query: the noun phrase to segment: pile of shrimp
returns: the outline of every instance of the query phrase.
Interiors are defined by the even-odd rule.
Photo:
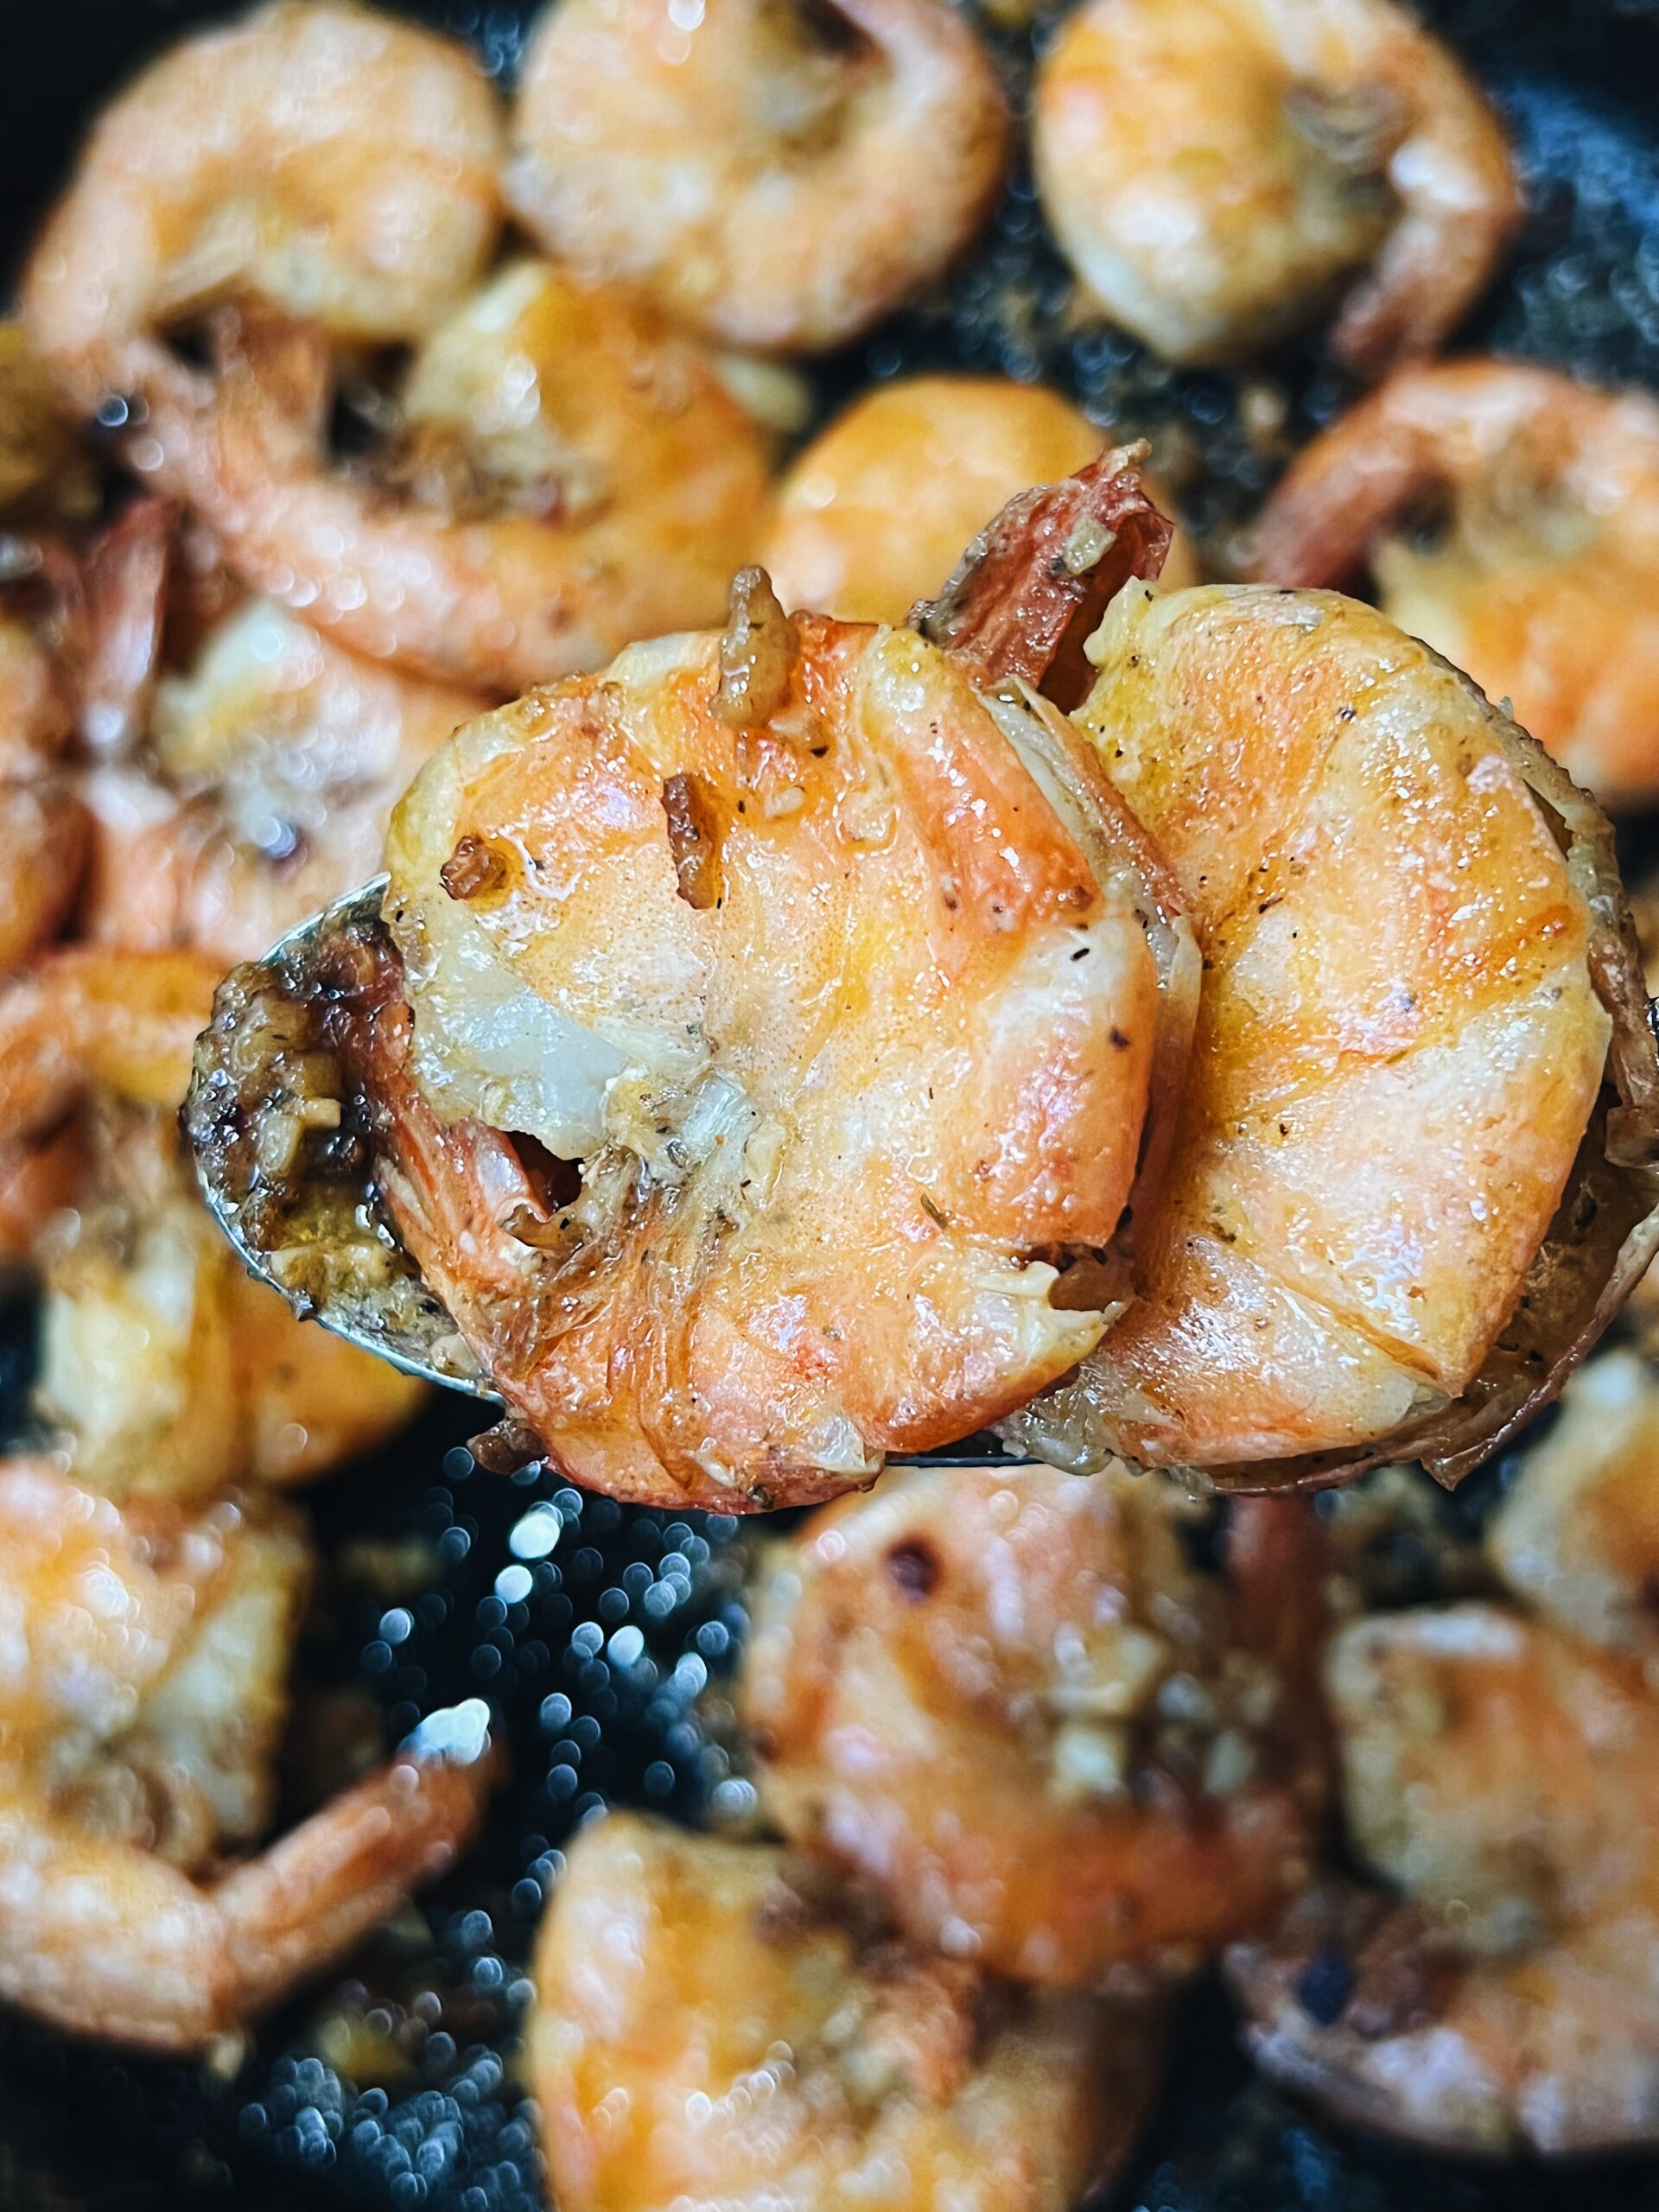
[[[264,944],[373,857],[396,785],[476,702],[360,659],[240,586],[177,505],[143,490],[120,502],[77,434],[74,404],[16,322],[0,344],[4,570],[0,595],[0,1266],[37,1299],[37,1374],[10,1428],[29,1443],[0,1459],[0,1994],[62,2027],[168,2052],[234,2052],[252,2021],[346,1951],[468,1843],[497,1767],[482,1707],[447,1714],[273,1840],[277,1775],[315,1559],[307,1518],[279,1493],[394,1439],[422,1403],[422,1389],[342,1344],[313,1344],[277,1296],[247,1279],[200,1203],[176,1119],[217,976],[234,951]]]
[[[1155,2092],[1170,2005],[1181,1983],[1230,1939],[1264,1930],[1310,1877],[1325,1779],[1316,1686],[1322,1537],[1301,1500],[1247,1500],[1231,1509],[1221,1568],[1194,1566],[1192,1540],[1217,1535],[1216,1514],[1166,1478],[1117,1468],[1092,1482],[1048,1470],[965,1473],[922,1467],[823,1509],[763,1556],[738,1703],[765,1834],[693,1835],[618,1812],[579,1834],[538,1938],[529,2050],[555,2201],[574,2211],[642,2212],[680,2202],[808,2209],[853,2202],[1064,2212],[1113,2177],[1132,2152]]]
[[[755,1627],[737,1685],[762,1833],[696,1841],[618,1815],[578,1839],[541,1936],[532,2050],[559,2202],[665,2205],[699,2173],[719,2174],[738,2202],[823,2202],[794,2132],[819,2064],[852,2069],[855,2049],[818,2034],[785,1994],[831,1919],[855,1955],[874,1925],[893,1958],[925,1958],[979,2007],[999,1987],[1154,2040],[1173,1986],[1207,1959],[1222,1958],[1259,2063],[1332,2116],[1452,2152],[1580,2153],[1659,2143],[1659,2029],[1651,1967],[1659,1927],[1649,1759],[1659,1742],[1650,1593],[1659,1546],[1659,1370],[1618,1349],[1581,1370],[1554,1429],[1522,1457],[1475,1551],[1430,1540],[1436,1600],[1392,1610],[1364,1550],[1382,1524],[1434,1526],[1426,1478],[1394,1469],[1331,1522],[1305,1499],[1243,1500],[1232,1506],[1224,1572],[1195,1569],[1181,1537],[1216,1512],[1159,1476],[917,1469],[821,1511],[759,1559]],[[960,2075],[938,2089],[899,2064],[863,2125],[949,2143]],[[1147,2075],[1122,2076],[1108,2113],[1121,2160],[1147,2112]],[[781,1880],[814,1901],[733,1933],[723,1916]],[[873,2004],[845,1966],[814,1983],[864,2021]],[[774,2037],[795,2054],[755,2109],[734,2091],[776,2056]],[[639,1993],[618,1992],[601,1962],[620,1923]],[[1010,2203],[1072,2202],[1089,2171],[1077,2162],[1066,2196],[1031,2177]],[[1023,2119],[1076,2158],[1073,2139],[1033,2094]],[[1054,2053],[1048,2095],[1090,2080],[1083,2057]],[[685,2101],[693,2088],[729,2116],[712,2128]],[[873,2152],[848,2114],[847,2171]],[[1012,2116],[996,2139],[1005,2156],[1027,2143]]]
[[[741,1827],[700,1836],[619,1811],[577,1834],[539,1936],[529,2051],[556,2202],[642,2212],[715,2193],[734,2207],[878,2203],[1071,2208],[1120,2170],[1147,2120],[1172,1999],[1197,1968],[1219,1961],[1262,2068],[1332,2118],[1462,2154],[1584,2153],[1659,2145],[1658,1889],[1652,1758],[1659,1748],[1659,1648],[1650,1599],[1659,1550],[1659,1370],[1624,1347],[1601,1354],[1569,1384],[1559,1424],[1523,1455],[1476,1542],[1450,1535],[1421,1471],[1394,1467],[1337,1498],[1198,1499],[1165,1475],[916,1467],[823,1509],[759,1554],[734,1707],[756,1808]],[[1386,1561],[1414,1530],[1419,1583],[1402,1593]]]
[[[0,1994],[64,2026],[166,2051],[232,2050],[251,2020],[353,1944],[471,1840],[495,1769],[483,1707],[435,1715],[397,1754],[264,1849],[313,1554],[303,1516],[278,1493],[396,1434],[419,1403],[421,1389],[344,1344],[314,1348],[276,1294],[245,1276],[201,1205],[182,1152],[176,1116],[215,969],[192,951],[125,952],[86,944],[54,949],[0,988],[0,1185],[6,1263],[34,1273],[41,1298],[40,1363],[29,1407],[38,1445],[0,1460],[0,1600],[6,1658],[0,1674]]]
[[[98,118],[0,327],[0,1253],[41,1309],[29,1450],[0,1460],[0,1997],[79,2032],[180,2054],[225,2047],[467,1847],[501,1764],[481,1700],[448,1710],[274,1840],[277,1766],[314,1553],[294,1487],[397,1436],[422,1392],[245,1278],[199,1199],[179,1122],[226,1148],[301,1304],[327,1257],[289,1232],[308,1192],[345,1191],[359,1254],[398,1242],[531,1450],[625,1502],[813,1515],[758,1556],[735,1714],[756,1813],[731,1834],[614,1813],[577,1834],[538,1938],[527,2051],[562,2212],[685,2206],[1067,2212],[1132,2154],[1183,1985],[1223,1965],[1266,2070],[1343,2113],[1454,2147],[1573,2151],[1659,2139],[1650,1790],[1659,1382],[1628,1346],[1582,1365],[1659,1246],[1659,1051],[1605,816],[1659,794],[1659,411],[1529,366],[1438,358],[1496,272],[1523,208],[1502,122],[1450,53],[1393,0],[1080,0],[1039,60],[1028,152],[1081,319],[1113,321],[1171,363],[1243,363],[1314,325],[1359,399],[1294,462],[1250,535],[1248,575],[1213,582],[1162,480],[1058,392],[989,377],[918,375],[866,391],[813,438],[812,364],[945,281],[991,217],[1017,154],[991,50],[952,0],[550,0],[507,99],[459,43],[348,0],[274,0],[162,54]],[[1455,1483],[1566,1388],[1564,1411],[1435,1605],[1389,1610],[1343,1549],[1414,1457]],[[282,950],[278,940],[385,865],[382,919]],[[1025,1463],[957,1469],[917,1458],[993,1427]],[[1332,1484],[1388,1470],[1338,1514],[1282,1493]]]
[[[1226,1961],[1252,2050],[1268,2072],[1344,2118],[1449,2151],[1564,2153],[1625,2149],[1659,2143],[1659,2019],[1653,1974],[1659,1918],[1653,1778],[1659,1723],[1651,1590],[1659,1544],[1659,1375],[1638,1352],[1624,1347],[1602,1354],[1569,1385],[1558,1424],[1525,1453],[1484,1529],[1481,1556],[1437,1602],[1355,1612],[1330,1638],[1322,1663],[1323,1688],[1337,1759],[1344,1850],[1274,1928],[1237,1943]]]

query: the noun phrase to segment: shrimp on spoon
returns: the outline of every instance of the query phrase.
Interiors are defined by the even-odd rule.
[[[307,1138],[281,1058],[289,1050],[337,1102],[340,1192],[373,1175],[403,1243],[492,1385],[575,1478],[620,1496],[747,1509],[828,1495],[873,1476],[885,1455],[961,1438],[1067,1368],[1096,1340],[1116,1295],[1109,1249],[1141,1170],[1147,1096],[1177,1080],[1197,965],[1159,862],[1079,746],[1010,692],[979,689],[954,657],[916,633],[785,614],[759,570],[740,577],[728,630],[633,647],[601,677],[537,693],[467,728],[423,769],[392,822],[385,924],[325,931],[231,980],[206,1043],[190,1117],[209,1177],[296,1297],[328,1306],[327,1259],[307,1214]],[[1167,534],[1120,453],[1071,482],[1021,623],[1022,649],[1047,662],[1087,620],[1093,569],[1109,541],[1119,574],[1160,551]],[[1087,1256],[1092,1271],[1061,1295],[1062,1271]],[[385,1262],[355,1230],[346,1249]],[[287,1225],[284,1177],[301,1209]]]
[[[273,1759],[288,1708],[284,1681],[308,1570],[308,1550],[289,1510],[226,1497],[191,1508],[154,1500],[118,1509],[44,1459],[0,1461],[0,1618],[7,1660],[0,1681],[0,1997],[73,2031],[179,2056],[205,2053],[341,1955],[454,1857],[475,1833],[496,1768],[482,1703],[432,1716],[386,1766],[346,1790],[259,1855],[225,1865],[267,1827],[274,1804]]]
[[[1165,594],[1140,583],[1119,595],[1090,649],[1096,682],[1076,716],[1109,778],[1163,851],[1191,911],[1206,961],[1192,1073],[1160,1195],[1140,1224],[1141,1293],[1070,1380],[1014,1417],[1011,1437],[1076,1467],[1120,1453],[1140,1465],[1195,1466],[1230,1484],[1342,1479],[1382,1460],[1419,1457],[1454,1481],[1556,1391],[1641,1276],[1656,1236],[1655,1040],[1607,822],[1544,753],[1458,672],[1369,608],[1332,594],[1218,587]]]
[[[1465,680],[1369,609],[1332,595],[1126,584],[1084,655],[1099,592],[1143,566],[1117,457],[1012,503],[908,633],[790,618],[753,584],[723,640],[670,641],[619,663],[606,684],[533,697],[437,754],[393,826],[392,958],[366,922],[325,931],[232,981],[202,1055],[192,1124],[216,1203],[315,1305],[334,1297],[290,1092],[257,1039],[299,997],[337,1008],[299,1019],[353,1106],[341,1192],[378,1177],[454,1375],[484,1375],[571,1470],[627,1494],[791,1499],[826,1496],[875,1471],[879,1454],[959,1440],[985,1421],[1061,1465],[1195,1465],[1234,1485],[1337,1479],[1412,1449],[1456,1477],[1554,1391],[1618,1309],[1659,1237],[1656,1052],[1605,818]],[[1099,885],[1128,885],[1154,959],[1151,1030],[1105,1005],[1141,966],[1132,932],[1103,969],[1077,962],[1004,1025],[1006,961],[1041,960],[1043,906],[1003,876],[1070,887],[1068,912],[1107,919],[1025,791],[1027,773]],[[838,911],[817,891],[766,898],[777,858],[815,872],[832,824],[837,884],[876,880],[838,856],[875,822],[883,869],[931,855],[882,899],[878,944],[906,981],[872,997],[817,989],[820,939],[782,925]],[[616,853],[655,855],[619,906],[588,847],[592,804],[536,812],[539,775],[600,777],[644,757]],[[868,1100],[874,1064],[921,1116],[905,1156],[941,1164],[897,1177],[868,1115],[845,1120],[830,1071]],[[993,1279],[1020,1305],[940,1303],[963,1236],[1022,1271]],[[972,968],[916,967],[922,929],[965,951],[969,920],[985,933]],[[755,931],[740,984],[705,963],[737,924]],[[870,749],[911,815],[863,814]],[[960,842],[969,820],[1007,823],[988,874]],[[1185,906],[1206,959],[1192,1077],[1182,1077],[1196,986]],[[880,1030],[897,1007],[927,1014],[914,1049]],[[830,1255],[880,1255],[878,1294]],[[963,991],[937,1003],[912,978],[950,973]],[[386,1248],[357,1230],[341,1246],[384,1268]],[[791,979],[781,1014],[766,1001],[772,961]],[[1145,1079],[1154,1106],[1135,1125],[1123,1105]],[[730,1306],[721,1249],[756,1308]],[[820,1254],[817,1305],[800,1271],[804,1244]],[[1012,1141],[1043,1096],[1042,1142]],[[254,1165],[269,1114],[274,1182]],[[771,1116],[799,1141],[772,1151]],[[965,813],[953,794],[991,776]]]

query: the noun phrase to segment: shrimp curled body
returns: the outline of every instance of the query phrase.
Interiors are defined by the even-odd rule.
[[[614,298],[535,264],[515,263],[482,281],[499,226],[502,132],[493,90],[464,48],[431,34],[332,0],[282,0],[238,26],[183,42],[118,99],[98,127],[77,178],[37,244],[22,290],[32,342],[85,413],[118,395],[130,426],[120,442],[127,465],[210,525],[231,572],[356,650],[443,682],[504,695],[602,661],[631,637],[716,617],[724,585],[746,552],[767,477],[765,440],[696,349],[664,330],[641,302]],[[334,395],[341,368],[363,369],[365,341],[404,341],[418,350],[395,400],[392,449],[357,467],[340,466],[327,448]],[[179,327],[207,321],[210,367],[196,368],[168,341]]]
[[[1162,596],[1138,584],[1120,594],[1090,649],[1099,678],[1078,714],[1110,776],[1164,851],[1188,901],[1206,965],[1192,1072],[1160,1201],[1142,1230],[1142,1293],[1063,1390],[1016,1417],[1017,1433],[1075,1465],[1116,1451],[1141,1464],[1197,1464],[1273,1479],[1272,1461],[1317,1476],[1404,1433],[1427,1440],[1511,1325],[1592,1122],[1612,1034],[1590,901],[1537,798],[1583,805],[1535,747],[1453,671],[1368,608],[1331,594],[1216,587]],[[1511,1332],[1521,1399],[1560,1347],[1554,1336],[1535,1356]]]
[[[1313,442],[1274,492],[1258,525],[1254,567],[1266,580],[1284,584],[1341,584],[1369,568],[1383,611],[1468,672],[1492,698],[1507,698],[1516,720],[1607,804],[1649,801],[1659,789],[1659,408],[1646,394],[1599,392],[1551,371],[1517,363],[1474,359],[1402,371]],[[1450,509],[1427,545],[1409,536],[1409,518],[1427,501]]]
[[[1337,1889],[1313,1894],[1268,1944],[1241,1946],[1230,1961],[1234,1982],[1255,2022],[1250,2041],[1266,2069],[1348,2117],[1454,2151],[1569,2152],[1627,2148],[1659,2140],[1659,2026],[1647,1964],[1659,1935],[1659,1864],[1654,1850],[1659,1707],[1636,1665],[1498,1605],[1474,1604],[1360,1621],[1337,1639],[1327,1670],[1344,1764],[1348,1816],[1360,1853],[1408,1902]],[[1349,1995],[1336,2014],[1298,2003],[1313,1955],[1347,1961]]]
[[[307,1549],[288,1514],[224,1500],[188,1511],[162,1503],[118,1509],[65,1477],[50,1460],[0,1465],[0,1609],[8,1661],[0,1684],[0,1994],[62,2026],[162,2051],[197,2053],[277,2001],[298,1981],[340,1954],[454,1856],[476,1827],[493,1766],[478,1717],[466,1716],[464,1757],[413,1743],[387,1767],[334,1800],[257,1859],[211,1875],[222,1852],[254,1840],[272,1810],[272,1755],[287,1712],[283,1681],[307,1575]]]
[[[944,0],[836,0],[832,18],[850,37],[851,51],[819,45],[787,0],[712,0],[691,19],[665,0],[557,0],[532,35],[513,119],[509,190],[515,213],[550,251],[580,270],[640,284],[677,317],[723,344],[760,351],[820,350],[849,340],[944,267],[972,236],[1002,177],[1008,133],[1007,110],[991,64],[970,28]]]
[[[1332,1883],[1293,1908],[1268,1942],[1240,1945],[1228,1963],[1267,2069],[1349,2117],[1458,2151],[1589,2152],[1659,2142],[1659,2018],[1650,1965],[1659,1937],[1659,1697],[1655,1694],[1652,1566],[1659,1552],[1659,1382],[1635,1355],[1620,1350],[1590,1363],[1567,1388],[1561,1421],[1525,1454],[1484,1539],[1487,1566],[1506,1588],[1502,1597],[1357,1619],[1334,1637],[1324,1667],[1349,1831],[1360,1861],[1389,1891]],[[1339,1963],[1336,1978],[1308,1979],[1314,1958]]]
[[[327,0],[279,0],[238,23],[179,43],[118,98],[94,130],[74,181],[41,237],[24,280],[22,305],[35,343],[89,410],[108,392],[142,391],[152,379],[157,331],[216,300],[244,292],[355,340],[407,340],[423,334],[483,271],[499,226],[502,133],[492,87],[461,46],[384,15]]]
[[[1088,0],[1069,18],[1042,66],[1036,95],[1035,158],[1041,195],[1065,253],[1104,309],[1171,359],[1230,359],[1312,319],[1327,296],[1347,289],[1331,343],[1341,360],[1368,377],[1438,346],[1481,290],[1520,212],[1509,148],[1489,107],[1448,52],[1388,0]]]
[[[757,571],[743,627],[632,648],[602,677],[534,695],[467,728],[426,767],[392,821],[388,917],[405,959],[413,1040],[382,1022],[370,1087],[407,1104],[385,1185],[404,1240],[510,1402],[576,1477],[626,1496],[760,1503],[830,1493],[875,1471],[883,1452],[959,1437],[1075,1360],[1100,1332],[1102,1313],[1050,1304],[1054,1270],[1033,1249],[1109,1243],[1131,1185],[1159,1034],[1158,982],[1128,843],[1119,874],[1090,858],[996,717],[947,657],[914,634],[784,615]],[[582,1171],[582,1196],[537,1214],[501,1131],[518,1132]]]
[[[702,353],[632,296],[580,284],[545,263],[512,263],[442,322],[412,362],[398,400],[402,435],[358,470],[334,465],[326,448],[333,364],[316,334],[227,309],[215,321],[216,367],[202,375],[167,356],[143,390],[148,410],[143,438],[128,442],[131,462],[208,522],[232,571],[353,650],[444,683],[505,693],[599,664],[631,638],[715,617],[760,514],[767,482],[767,442]]]
[[[422,683],[397,669],[356,657],[271,600],[249,600],[208,632],[188,670],[163,677],[157,687],[146,753],[92,772],[86,785],[97,831],[79,914],[88,937],[134,951],[188,945],[229,963],[253,957],[378,868],[391,807],[424,759],[483,703],[474,695]]]
[[[1162,2038],[1154,2008],[1001,1986],[976,1969],[887,1939],[871,1904],[779,1849],[695,1835],[632,1815],[613,1814],[577,1835],[539,1937],[529,2056],[543,2114],[550,2179],[563,2212],[663,2212],[671,2205],[719,2203],[728,2212],[814,2212],[854,2202],[893,2212],[1067,2212],[1122,2162],[1144,2113]]]
[[[1299,1500],[1249,1501],[1243,1516],[1280,1526],[1244,1530],[1232,1546],[1233,1586],[1191,1567],[1181,1539],[1194,1508],[1166,1478],[1135,1478],[1120,1465],[1087,1481],[1046,1470],[997,1472],[916,1470],[889,1477],[873,1497],[837,1501],[774,1551],[762,1580],[741,1696],[743,1716],[761,1750],[761,1802],[771,1818],[803,1847],[831,1855],[880,1891],[906,1934],[1020,1978],[1063,1988],[1099,1985],[1115,1967],[1178,1968],[1272,1916],[1304,1875],[1311,1839],[1306,1771],[1298,1768],[1296,1677],[1310,1672],[1318,1640],[1312,1522]],[[1255,1630],[1272,1615],[1278,1648],[1267,1648]]]

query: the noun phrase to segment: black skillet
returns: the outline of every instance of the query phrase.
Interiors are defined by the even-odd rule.
[[[327,1573],[304,1651],[291,1799],[297,1807],[327,1788],[328,1747],[365,1728],[400,1735],[427,1707],[482,1693],[511,1738],[515,1772],[481,1848],[346,1968],[269,2024],[247,2055],[215,2073],[107,2055],[0,2013],[0,2212],[173,2212],[200,2205],[535,2212],[543,2193],[518,2069],[517,2029],[529,1990],[521,1971],[563,1836],[598,1801],[631,1802],[695,1817],[717,1790],[741,1793],[721,1744],[720,1689],[743,1635],[742,1542],[734,1522],[631,1510],[582,1496],[531,1469],[510,1480],[478,1471],[463,1446],[477,1413],[460,1401],[442,1404],[393,1449],[311,1493]],[[1659,0],[1440,0],[1426,12],[1464,51],[1507,114],[1525,163],[1532,215],[1507,270],[1464,340],[1659,390]],[[1109,332],[1077,327],[1027,181],[1017,178],[990,237],[946,289],[817,372],[824,408],[872,376],[936,364],[1050,377],[1126,433],[1146,431],[1216,556],[1282,462],[1284,446],[1255,442],[1239,378],[1166,369]],[[1570,2173],[1458,2168],[1320,2126],[1247,2077],[1222,2000],[1206,1990],[1192,2000],[1163,2109],[1121,2202],[1169,2212],[1539,2212],[1570,2196],[1588,2212],[1659,2212],[1659,2158],[1589,2165]],[[0,228],[12,259],[70,164],[82,122],[137,62],[190,26],[231,11],[210,0],[0,0]],[[1312,345],[1266,365],[1296,438],[1342,404],[1342,386]],[[473,38],[494,68],[512,72],[527,7],[438,3],[410,10]],[[0,1414],[18,1434],[33,1347],[31,1314],[0,1315]],[[551,1556],[518,1558],[512,1530],[539,1502],[556,1511],[562,1533]],[[996,34],[1017,96],[1030,70],[1031,36]],[[1632,824],[1623,837],[1632,874],[1659,857],[1654,826]],[[1452,1510],[1465,1523],[1502,1482],[1502,1468],[1480,1476]]]

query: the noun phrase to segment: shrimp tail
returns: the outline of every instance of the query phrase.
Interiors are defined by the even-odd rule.
[[[1373,541],[1394,518],[1478,454],[1484,416],[1508,429],[1518,413],[1508,391],[1475,389],[1465,371],[1406,369],[1361,402],[1293,464],[1273,493],[1255,531],[1249,570],[1255,579],[1282,587],[1343,588],[1362,569]],[[1459,379],[1470,390],[1470,403],[1464,404]]]
[[[1344,366],[1370,381],[1405,363],[1435,354],[1478,298],[1523,218],[1523,203],[1501,127],[1486,102],[1465,81],[1455,61],[1431,41],[1414,41],[1408,48],[1415,83],[1414,122],[1391,155],[1388,169],[1402,211],[1373,271],[1348,297],[1332,332],[1331,352]]]
[[[503,1771],[503,1756],[489,1735],[480,1700],[430,1719],[390,1763],[340,1796],[220,1885],[214,1895],[234,1973],[225,1999],[232,2020],[262,2014],[321,1967],[346,1952],[389,1916],[411,1891],[439,1876],[476,1835],[490,1790]],[[435,1723],[455,1723],[432,1736]]]
[[[181,2056],[200,2052],[272,2005],[380,1923],[413,1889],[440,1873],[475,1834],[502,1761],[488,1735],[479,1700],[430,1717],[388,1765],[340,1796],[270,1849],[213,1886],[204,1886],[144,1849],[66,1834],[33,1806],[11,1806],[0,1817],[0,1994],[67,2027],[135,2047]]]
[[[947,652],[981,689],[1021,678],[1066,711],[1081,702],[1093,677],[1083,648],[1112,596],[1132,579],[1156,580],[1169,550],[1174,526],[1153,504],[1140,471],[1149,448],[1141,442],[1112,449],[1060,483],[1017,494],[971,543],[937,599],[918,602],[908,617],[910,626]]]

